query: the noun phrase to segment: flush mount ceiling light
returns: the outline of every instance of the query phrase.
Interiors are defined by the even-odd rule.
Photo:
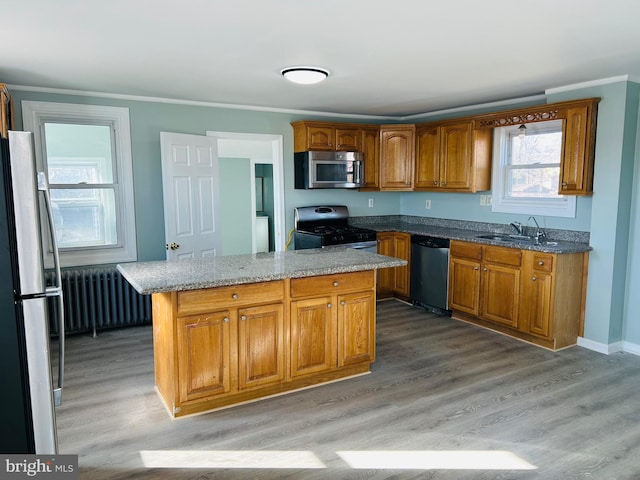
[[[281,73],[286,79],[292,82],[300,84],[313,84],[318,83],[326,79],[329,75],[329,71],[316,67],[310,67],[299,66],[295,67],[289,67],[282,70]]]

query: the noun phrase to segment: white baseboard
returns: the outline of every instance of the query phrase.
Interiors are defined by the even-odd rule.
[[[608,355],[614,353],[625,352],[637,355],[640,355],[640,345],[625,341],[621,341],[609,344],[602,343],[587,339],[579,336],[577,340],[577,345],[600,353]]]

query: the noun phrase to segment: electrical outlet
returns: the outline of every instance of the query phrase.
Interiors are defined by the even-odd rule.
[[[368,206],[369,208],[373,208],[374,206],[374,200],[373,198],[369,198],[368,201]]]
[[[430,209],[431,207],[431,201],[432,200],[428,199],[426,200],[425,201],[425,209]]]
[[[480,205],[482,206],[486,206],[487,204],[487,196],[485,195],[480,195]]]
[[[492,195],[487,195],[486,204],[487,206],[491,206],[492,204]]]

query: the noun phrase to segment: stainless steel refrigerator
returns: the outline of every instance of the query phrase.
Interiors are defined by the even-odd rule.
[[[0,418],[4,431],[13,433],[1,435],[0,453],[58,454],[55,405],[61,403],[64,372],[64,318],[59,261],[46,173],[37,171],[32,133],[9,131],[9,140],[1,139],[2,177],[0,185],[0,361],[3,370],[1,382],[5,390],[0,397]],[[45,286],[42,233],[40,226],[41,218],[47,221],[56,278],[55,285]],[[58,341],[57,372],[52,372],[48,311],[48,302],[55,302],[60,320]]]

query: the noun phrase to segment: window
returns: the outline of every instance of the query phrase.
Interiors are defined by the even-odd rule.
[[[128,109],[121,108],[39,102],[23,102],[24,129],[34,132],[38,169],[47,173],[50,188],[56,234],[62,266],[75,266],[132,261],[136,260],[135,220],[134,216],[131,147]],[[52,265],[50,241],[47,228],[43,227],[45,250],[48,254],[45,260],[48,266]]]
[[[518,125],[514,126],[496,128],[494,133],[493,186],[492,211],[498,212],[567,217],[575,217],[575,197],[558,195],[562,143],[562,119],[529,124],[523,127]]]

